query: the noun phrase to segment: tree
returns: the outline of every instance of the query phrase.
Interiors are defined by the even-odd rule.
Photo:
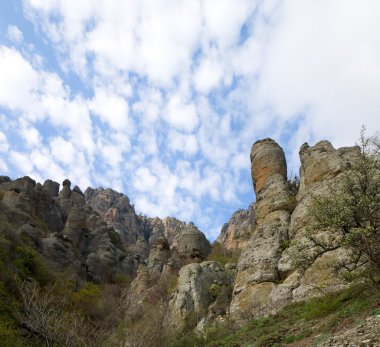
[[[308,257],[311,261],[324,252],[341,247],[345,248],[349,256],[348,260],[337,264],[339,270],[348,280],[363,276],[369,278],[374,282],[380,283],[380,141],[378,137],[366,137],[364,126],[361,132],[359,146],[360,152],[353,165],[346,171],[338,184],[330,188],[330,193],[325,196],[313,196],[308,212],[312,220],[307,235],[314,247],[314,254]]]

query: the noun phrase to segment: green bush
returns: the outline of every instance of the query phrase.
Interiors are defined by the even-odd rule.
[[[47,267],[46,263],[40,254],[39,254],[34,250],[26,246],[20,246],[15,248],[14,259],[14,263],[22,280],[31,277],[37,280],[41,285],[45,285],[52,280],[52,276]]]
[[[215,242],[212,246],[212,250],[209,256],[208,256],[207,260],[219,262],[220,264],[224,265],[228,263],[234,263],[236,264],[239,258],[241,251],[239,250],[231,251],[227,250],[219,243]]]
[[[344,279],[353,280],[359,277],[370,279],[373,283],[380,283],[380,138],[367,138],[363,127],[361,134],[359,146],[360,150],[354,163],[343,173],[340,181],[330,188],[329,194],[314,196],[308,210],[311,221],[308,232],[308,238],[316,251],[314,256],[310,258],[309,263],[324,252],[341,247],[348,251],[350,258],[346,263],[336,264],[337,269]],[[304,253],[310,253],[310,249],[306,249],[305,252],[300,251],[300,255],[304,257]]]
[[[297,201],[296,197],[298,193],[300,184],[300,181],[297,175],[292,178],[287,180],[287,186],[289,194],[288,207],[289,211],[292,212],[295,208],[297,205]]]
[[[376,311],[380,303],[380,289],[374,286],[360,285],[343,291],[339,293],[329,294],[319,298],[314,298],[306,302],[301,302],[290,304],[275,315],[270,317],[264,317],[252,320],[238,329],[233,322],[227,322],[221,325],[208,329],[201,346],[218,347],[250,346],[255,347],[279,346],[308,338],[312,332],[324,339],[342,324],[346,329],[350,324],[354,324],[357,319],[363,317]]]
[[[88,281],[79,291],[72,294],[72,302],[73,306],[72,307],[82,315],[86,317],[90,316],[94,316],[102,303],[102,294],[100,285],[95,284]]]

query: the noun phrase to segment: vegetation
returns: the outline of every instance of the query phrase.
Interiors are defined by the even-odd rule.
[[[316,342],[329,337],[333,332],[359,322],[369,314],[377,314],[380,303],[380,291],[375,286],[361,285],[333,294],[329,294],[320,298],[315,298],[305,302],[293,303],[286,307],[276,315],[252,320],[247,324],[239,328],[232,322],[228,321],[220,326],[209,329],[203,337],[199,336],[191,332],[178,338],[171,346],[192,347],[196,346],[201,347],[205,346],[216,347],[238,347],[242,346],[263,347],[284,346],[296,341],[302,341],[303,345],[313,346]]]
[[[208,260],[214,261],[218,262],[223,265],[230,263],[236,264],[239,258],[241,252],[240,250],[236,250],[232,251],[225,249],[220,243],[216,242],[214,242],[212,246],[212,250],[207,259]]]
[[[287,180],[287,186],[289,193],[289,203],[288,201],[289,211],[292,212],[294,210],[297,204],[297,201],[296,197],[299,189],[300,183],[299,177],[296,174],[295,176]]]
[[[125,311],[123,294],[130,281],[126,277],[116,276],[114,283],[105,284],[83,283],[79,285],[61,273],[56,273],[28,239],[19,235],[17,225],[7,217],[4,206],[0,206],[0,346],[99,346],[106,345],[111,336],[123,320]]]
[[[347,250],[348,258],[335,265],[337,270],[346,280],[352,280],[361,277],[368,278],[375,283],[380,283],[380,142],[378,138],[367,138],[363,128],[360,139],[360,152],[357,159],[350,169],[345,172],[339,183],[329,187],[329,193],[325,195],[314,196],[309,211],[312,221],[308,233],[308,238],[312,244],[314,253],[303,256],[301,262],[305,267],[317,257],[327,251],[342,247]]]

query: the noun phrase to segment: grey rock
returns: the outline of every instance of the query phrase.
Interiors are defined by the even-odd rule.
[[[240,250],[244,249],[247,245],[249,240],[252,236],[255,230],[256,225],[255,216],[255,212],[254,203],[246,210],[240,209],[233,214],[230,219],[223,227],[220,234],[216,240],[225,250],[232,251]]]
[[[49,196],[53,197],[57,197],[59,192],[59,183],[56,182],[49,179],[45,181],[43,185],[43,189],[46,191]]]
[[[70,188],[71,186],[71,181],[69,179],[65,179],[62,183],[63,188],[64,187],[66,187]]]
[[[169,314],[171,325],[178,330],[188,328],[188,324],[192,324],[192,317],[206,317],[209,322],[213,320],[217,316],[227,314],[231,291],[231,279],[225,270],[218,262],[207,261],[199,264],[193,263],[182,267],[179,273],[177,288],[169,304]]]

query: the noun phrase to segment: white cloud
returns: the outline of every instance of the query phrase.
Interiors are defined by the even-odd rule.
[[[16,43],[21,43],[23,40],[23,34],[21,30],[15,25],[9,25],[7,28],[7,37],[12,41]]]
[[[241,27],[252,13],[253,9],[256,5],[254,1],[242,0],[209,0],[203,2],[206,32],[209,33],[211,40],[214,40],[219,46],[223,47],[232,45],[239,39]]]
[[[9,144],[6,136],[3,132],[0,131],[0,152],[7,152],[9,148]]]
[[[98,116],[99,116],[102,121],[107,123],[112,129],[126,130],[133,131],[132,123],[128,116],[129,110],[128,104],[124,98],[108,92],[104,90],[97,89],[95,93],[95,97],[90,101],[89,106],[90,110]]]
[[[192,134],[193,135],[183,134],[182,134],[176,131],[170,131],[169,135],[168,136],[168,145],[170,150],[182,152],[187,155],[194,155],[197,153],[198,149],[197,140],[196,135]]]
[[[200,65],[197,69],[195,73],[194,80],[196,89],[203,93],[207,93],[213,88],[218,87],[223,77],[223,71],[221,66],[216,57],[207,57],[201,61]]]
[[[380,13],[380,3],[376,1],[361,3],[355,1],[317,2],[292,0],[284,3],[280,19],[272,33],[266,54],[266,59],[263,65],[257,98],[264,103],[272,105],[278,117],[290,119],[302,112],[306,114],[306,127],[310,126],[312,133],[320,138],[325,137],[335,140],[338,145],[350,144],[357,136],[361,123],[365,123],[370,129],[378,127],[380,100],[377,96],[380,85],[380,45],[379,36],[380,24],[378,20]]]
[[[13,49],[0,45],[0,104],[11,109],[18,110],[25,110],[25,103],[29,107],[34,105],[34,98],[33,93],[38,89],[38,76],[30,63],[23,58],[19,52]]]
[[[41,139],[39,131],[35,128],[31,126],[25,125],[27,126],[23,126],[20,133],[21,133],[21,135],[24,139],[29,147],[33,147],[38,146],[40,145]]]
[[[55,137],[50,140],[50,150],[53,157],[55,161],[62,163],[64,165],[70,165],[74,164],[75,158],[75,152],[76,152],[75,148],[71,142],[66,140],[61,137]]]
[[[134,181],[134,186],[138,191],[143,192],[149,192],[154,190],[157,189],[158,181],[157,177],[146,167],[141,167],[136,171]]]
[[[249,174],[249,152],[252,143],[260,137],[273,136],[288,149],[289,170],[297,171],[299,144],[328,137],[336,146],[353,144],[362,122],[371,130],[379,128],[380,52],[379,30],[380,6],[378,0],[358,1],[269,0],[263,1],[237,0],[194,0],[121,1],[90,0],[76,1],[24,0],[25,13],[52,49],[59,66],[50,63],[50,57],[40,53],[25,41],[9,23],[8,32],[20,49],[0,46],[0,105],[6,111],[0,122],[0,148],[8,150],[17,145],[4,160],[10,167],[17,166],[19,172],[60,177],[69,176],[80,185],[95,183],[124,189],[139,211],[152,215],[172,215],[193,220],[214,235],[226,217],[223,212],[253,197]],[[7,134],[7,142],[1,141],[1,134]]]
[[[164,114],[164,118],[170,125],[179,130],[190,132],[193,131],[198,124],[198,118],[195,106],[191,103],[188,103],[181,99],[180,95],[172,95],[169,100],[167,107]]]

